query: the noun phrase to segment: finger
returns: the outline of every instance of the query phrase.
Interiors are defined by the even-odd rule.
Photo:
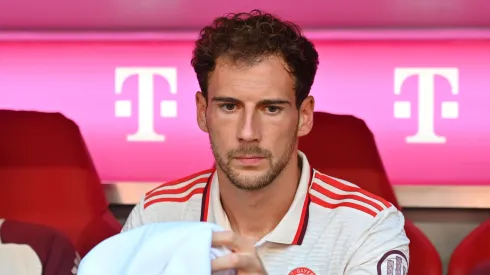
[[[211,269],[213,272],[231,269],[237,269],[238,267],[239,261],[238,257],[235,254],[232,253],[225,255],[212,260],[211,263]]]
[[[211,245],[214,247],[226,247],[234,251],[240,251],[244,249],[246,249],[246,243],[243,242],[239,236],[231,231],[221,231],[219,232],[213,232]]]
[[[253,271],[257,270],[261,267],[259,263],[254,260],[255,259],[252,254],[242,253],[231,253],[220,257],[219,257],[211,261],[211,268],[213,272],[225,270],[230,269],[236,269],[244,271]]]

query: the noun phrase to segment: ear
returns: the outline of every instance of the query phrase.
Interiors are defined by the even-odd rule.
[[[206,119],[207,101],[206,99],[201,92],[197,92],[195,96],[196,105],[197,117],[197,121],[199,128],[203,131],[207,133],[208,131],[207,123]]]
[[[299,119],[298,132],[298,136],[304,136],[306,135],[312,130],[313,124],[314,105],[315,105],[314,99],[312,96],[308,96],[302,103],[299,110]]]

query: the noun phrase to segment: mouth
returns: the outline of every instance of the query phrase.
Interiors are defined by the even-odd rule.
[[[234,158],[243,164],[246,165],[255,165],[259,163],[263,160],[265,159],[265,157],[259,156],[255,156],[249,155],[251,156],[239,156]]]

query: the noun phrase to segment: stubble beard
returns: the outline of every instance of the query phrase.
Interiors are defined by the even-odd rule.
[[[273,162],[273,157],[271,152],[261,148],[255,144],[248,144],[236,149],[231,150],[226,153],[225,157],[222,157],[219,147],[213,140],[210,133],[209,135],[211,147],[216,163],[233,185],[242,190],[253,191],[259,190],[268,186],[276,179],[288,164],[295,149],[297,140],[297,130],[295,130],[288,143],[285,150],[280,158],[275,162]],[[251,155],[264,157],[268,161],[269,169],[260,175],[252,176],[246,176],[235,170],[231,167],[231,163],[235,157],[241,155]]]

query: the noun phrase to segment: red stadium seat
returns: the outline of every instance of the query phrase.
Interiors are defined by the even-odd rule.
[[[490,274],[490,220],[487,220],[471,232],[454,250],[449,263],[448,275],[457,275],[480,274]],[[475,271],[475,269],[481,269],[482,271]]]
[[[0,218],[10,219],[46,225],[56,229],[68,236],[82,256],[102,240],[120,232],[121,226],[109,210],[107,201],[99,178],[79,129],[75,123],[58,113],[47,113],[23,111],[0,110],[0,124],[2,128],[0,139]]]
[[[400,207],[383,166],[374,137],[364,121],[353,116],[315,112],[313,131],[306,136],[300,138],[299,149],[307,155],[311,165],[320,171],[329,175],[350,181],[364,189],[389,201],[398,208]],[[407,220],[405,226],[405,230],[410,242],[410,262],[409,275],[442,275],[442,263],[439,255],[434,247],[428,239],[420,230]]]

